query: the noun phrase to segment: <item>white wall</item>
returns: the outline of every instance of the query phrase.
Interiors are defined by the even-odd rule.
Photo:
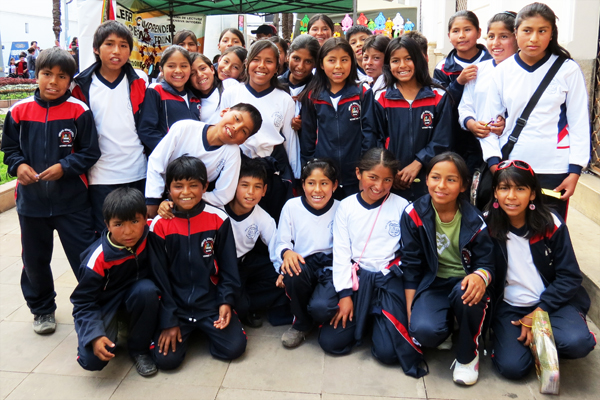
[[[36,40],[42,49],[54,46],[54,33],[52,29],[52,2],[49,0],[17,0],[15,1],[3,0],[0,3],[0,27],[3,50],[3,55],[2,66],[6,67],[11,47],[13,41],[25,41],[29,42]],[[65,35],[65,14],[64,9],[61,14],[62,21],[61,44],[68,46],[67,40],[70,38],[78,35],[77,9],[75,0],[68,6],[69,18],[69,34],[68,38]],[[28,33],[26,33],[25,27],[26,22],[28,25]]]

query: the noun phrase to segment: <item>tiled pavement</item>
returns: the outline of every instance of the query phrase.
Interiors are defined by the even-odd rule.
[[[480,379],[474,387],[466,388],[452,384],[450,366],[453,360],[452,352],[432,350],[425,352],[431,373],[420,380],[405,376],[399,366],[393,367],[382,365],[371,356],[368,344],[355,349],[349,356],[337,357],[323,354],[313,333],[299,349],[287,350],[281,346],[280,337],[286,327],[265,326],[259,329],[248,329],[248,344],[246,353],[239,359],[232,362],[219,361],[210,356],[205,338],[194,338],[185,362],[177,371],[159,373],[152,378],[142,378],[136,372],[124,349],[118,347],[116,356],[102,372],[85,372],[76,362],[76,335],[74,331],[69,296],[76,283],[58,239],[56,239],[53,263],[58,308],[57,312],[58,330],[52,335],[43,337],[35,334],[30,326],[32,318],[23,299],[19,284],[21,267],[19,226],[16,213],[14,209],[0,215],[0,399],[180,399],[219,400],[242,399],[322,400],[441,399],[541,399],[550,397],[539,394],[537,378],[533,372],[524,381],[514,382],[501,378],[492,367],[490,357],[482,357]],[[561,361],[561,395],[553,398],[568,399],[600,399],[600,350],[596,349],[586,359]],[[575,249],[582,258],[595,262],[600,259],[600,247],[578,243],[573,233]],[[594,332],[600,337],[597,326],[591,325]]]

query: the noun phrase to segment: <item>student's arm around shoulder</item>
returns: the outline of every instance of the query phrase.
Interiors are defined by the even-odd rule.
[[[235,196],[241,165],[241,156],[239,146],[234,144],[227,144],[222,146],[224,163],[222,168],[215,183],[215,187],[211,192],[207,192],[203,195],[203,199],[208,203],[217,207],[223,207],[231,201]]]
[[[174,154],[180,154],[182,146],[182,139],[185,135],[185,129],[187,121],[180,121],[175,123],[168,134],[160,142],[148,158],[148,166],[146,182],[146,191],[145,195],[147,200],[147,204],[156,205],[160,204],[164,190],[165,183],[163,178],[166,173],[166,169]]]

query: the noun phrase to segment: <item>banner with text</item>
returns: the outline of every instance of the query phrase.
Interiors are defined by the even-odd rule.
[[[159,63],[163,50],[171,45],[172,35],[183,28],[194,32],[198,40],[199,52],[203,50],[206,16],[197,14],[178,16],[173,16],[172,25],[170,16],[158,11],[138,13],[135,10],[135,1],[130,9],[117,2],[116,20],[129,28],[133,36],[134,40],[130,61],[133,67],[142,70],[148,74],[150,78],[156,78],[159,73]]]

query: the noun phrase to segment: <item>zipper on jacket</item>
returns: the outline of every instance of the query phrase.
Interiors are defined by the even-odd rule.
[[[103,290],[106,291],[110,278],[109,276],[110,274],[110,270],[106,270],[106,283]]]
[[[188,245],[188,264],[190,267],[192,266],[191,259],[191,222],[189,217],[187,218],[188,226],[188,233],[187,237]],[[190,268],[190,280],[192,284],[190,293],[188,297],[188,306],[191,305],[191,300],[195,290],[193,275],[193,269],[194,268]],[[191,317],[189,319],[190,322],[195,322],[195,318]]]

